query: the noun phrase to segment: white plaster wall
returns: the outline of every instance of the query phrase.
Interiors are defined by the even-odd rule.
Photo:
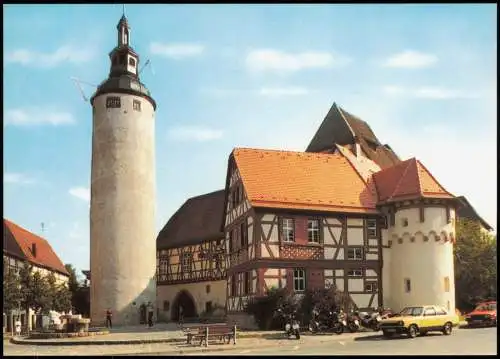
[[[347,221],[347,225],[350,226],[363,226],[364,224],[364,223],[363,219],[357,218],[348,218]]]
[[[327,223],[331,225],[341,225],[342,223],[336,218],[326,218]]]
[[[349,246],[358,245],[364,245],[364,243],[363,228],[347,228],[347,243]]]
[[[455,297],[453,251],[453,244],[449,241],[445,242],[441,239],[437,243],[432,236],[426,243],[423,239],[423,235],[428,235],[432,230],[438,234],[445,230],[448,235],[455,232],[453,223],[446,223],[446,210],[442,208],[425,208],[425,223],[420,223],[418,209],[406,209],[396,214],[396,226],[391,232],[394,239],[390,251],[390,296],[388,296],[388,305],[393,309],[399,310],[406,306],[433,304],[440,305],[452,311],[455,311]],[[404,284],[405,277],[411,280],[411,292],[406,294]],[[398,218],[408,217],[408,227],[402,227]],[[446,293],[444,285],[445,277],[449,277],[450,283],[450,289]],[[398,243],[396,237],[404,238],[402,244]],[[415,236],[415,242],[410,241],[410,236]],[[384,276],[384,294],[387,288]],[[384,263],[388,257],[384,251]],[[416,236],[417,231],[424,234]],[[452,210],[452,219],[454,214]]]
[[[334,270],[329,269],[325,269],[324,272],[324,276],[327,277],[333,277],[334,275]]]
[[[372,293],[368,294],[350,294],[351,297],[356,304],[358,308],[367,308],[369,304]],[[377,308],[378,306],[378,300],[377,295],[376,293],[374,299],[372,302],[370,306],[370,307]]]
[[[269,222],[274,220],[275,219],[275,215],[273,214],[265,214],[263,215],[261,220],[264,221]]]
[[[349,292],[354,291],[364,291],[364,283],[363,279],[348,279],[348,290]]]
[[[378,260],[378,254],[366,253],[366,259],[369,260]]]
[[[91,183],[90,236],[90,267],[92,275],[91,286],[91,319],[93,323],[104,323],[106,309],[111,308],[114,314],[113,319],[116,325],[139,323],[139,306],[144,302],[156,302],[155,272],[156,268],[155,190],[155,114],[151,103],[141,97],[115,93],[110,93],[94,98]],[[121,97],[121,108],[106,108],[106,99],[109,95]],[[133,110],[133,99],[141,101],[141,112]]]
[[[336,249],[337,248],[331,247],[325,247],[324,250],[324,258],[327,259],[333,259]]]
[[[337,278],[335,279],[336,287],[339,291],[344,291],[344,279],[342,278]]]
[[[160,315],[160,319],[165,320],[169,320],[171,317],[174,301],[178,293],[184,290],[188,291],[193,297],[198,315],[205,311],[205,303],[212,300],[212,306],[216,306],[225,307],[226,299],[226,289],[227,283],[224,279],[218,281],[208,281],[192,283],[171,285],[159,285],[157,288],[157,295],[156,304],[159,309]],[[164,301],[170,301],[170,308],[168,312],[165,313],[163,305]],[[210,284],[210,293],[206,293],[206,286]]]
[[[370,269],[366,269],[366,276],[372,276],[376,277],[377,275],[378,274],[374,271],[376,270]]]
[[[344,258],[344,249],[342,248],[340,248],[339,251],[337,258],[337,260],[343,260]]]
[[[342,269],[336,269],[335,272],[335,276],[340,277],[344,276],[344,270]]]

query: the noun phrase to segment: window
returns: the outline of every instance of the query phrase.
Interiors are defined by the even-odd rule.
[[[357,248],[348,248],[347,255],[347,259],[352,260],[362,260],[363,258],[363,248],[359,247]]]
[[[164,301],[163,304],[163,311],[169,311],[170,309],[170,302],[168,301]]]
[[[229,232],[228,246],[229,248],[229,253],[232,253],[233,251],[233,232],[231,229]]]
[[[246,221],[242,223],[241,222],[240,229],[241,236],[240,238],[241,246],[242,248],[246,248],[248,244],[247,234],[248,236],[247,230]]]
[[[141,102],[138,100],[133,100],[133,110],[140,112],[141,112]]]
[[[447,311],[443,308],[442,307],[438,307],[436,313],[436,315],[447,315]]]
[[[136,64],[136,62],[134,58],[130,57],[129,60],[129,65],[131,66],[135,66]]]
[[[352,269],[347,271],[347,275],[350,277],[362,277],[363,273],[362,269]]]
[[[411,292],[411,283],[410,279],[406,278],[405,280],[404,278],[405,292],[407,293]]]
[[[160,274],[164,274],[167,273],[168,263],[168,257],[160,257],[159,266],[159,272]]]
[[[377,288],[377,283],[373,282],[368,282],[366,283],[365,284],[365,292],[376,292]]]
[[[403,218],[401,219],[402,227],[407,227],[408,225],[408,220],[407,218]]]
[[[424,312],[424,316],[436,316],[436,310],[432,307],[428,308],[426,308]]]
[[[232,296],[236,296],[237,294],[237,285],[236,276],[234,275],[232,276],[231,285],[231,294]]]
[[[211,290],[211,286],[210,285],[206,285],[206,293],[209,294]]]
[[[251,279],[250,274],[249,272],[245,272],[244,275],[244,294],[249,294],[250,292],[250,281]]]
[[[422,206],[420,206],[419,209],[419,216],[420,222],[424,222],[425,220],[425,208]]]
[[[294,220],[289,218],[283,218],[282,221],[282,233],[283,241],[286,242],[293,242],[294,240]]]
[[[377,220],[375,219],[368,219],[367,222],[367,233],[369,238],[372,237],[377,237]]]
[[[445,292],[450,292],[450,281],[449,277],[445,277],[444,280],[444,288]]]
[[[205,304],[205,312],[207,313],[211,313],[213,309],[212,302],[213,301],[207,301]]]
[[[106,108],[120,108],[121,106],[120,97],[114,96],[108,96],[106,99]]]
[[[320,241],[319,220],[317,219],[309,219],[308,222],[308,241],[311,243],[319,243]]]
[[[192,253],[183,253],[182,256],[182,271],[185,272],[189,272],[191,269],[192,258]]]
[[[293,288],[295,292],[296,291],[300,292],[305,290],[305,270],[303,269],[294,269],[293,280],[294,280],[293,284]]]
[[[390,224],[391,226],[395,226],[395,213],[392,211],[391,210],[389,217],[390,215]]]

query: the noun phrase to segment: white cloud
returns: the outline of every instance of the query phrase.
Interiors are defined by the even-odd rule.
[[[199,126],[188,126],[184,127],[179,127],[169,130],[169,136],[174,139],[182,141],[191,140],[202,142],[207,141],[211,141],[221,139],[223,136],[223,131]]]
[[[480,97],[479,93],[472,94],[464,91],[457,90],[441,87],[427,86],[414,88],[414,89],[401,86],[391,85],[386,86],[382,87],[382,91],[386,94],[392,96],[404,96],[423,99],[441,100],[458,99],[472,99]]]
[[[309,90],[305,88],[301,87],[264,87],[259,90],[259,95],[269,97],[277,97],[292,96],[296,96],[305,95],[309,93]]]
[[[36,180],[25,175],[21,173],[4,173],[4,183],[15,184],[33,184],[37,181]]]
[[[150,44],[150,51],[152,54],[164,56],[169,58],[178,59],[189,57],[199,56],[204,52],[205,48],[204,46],[199,44],[183,43],[161,44],[163,43],[154,42]]]
[[[436,55],[423,53],[417,51],[409,50],[404,51],[404,52],[390,56],[384,63],[384,66],[388,67],[401,68],[413,69],[429,67],[437,63],[438,59]]]
[[[345,57],[339,55],[337,56],[327,52],[311,51],[296,53],[288,53],[283,51],[271,49],[258,49],[248,52],[246,59],[246,65],[249,70],[254,71],[270,71],[293,72],[305,69],[320,68],[329,68],[336,66],[345,65],[349,60]]]
[[[45,53],[26,49],[17,49],[6,54],[6,63],[16,63],[25,66],[29,66],[47,68],[54,67],[65,62],[76,64],[78,64],[90,61],[94,57],[94,52],[87,48],[82,48],[72,45],[66,45],[60,47],[53,52],[49,53]]]
[[[86,202],[90,202],[90,189],[85,187],[74,187],[69,190],[69,194],[73,196]]]
[[[33,108],[22,108],[7,110],[5,114],[4,121],[5,126],[9,125],[16,126],[25,127],[43,125],[50,125],[55,126],[72,124],[76,122],[72,114],[52,108],[31,107]]]

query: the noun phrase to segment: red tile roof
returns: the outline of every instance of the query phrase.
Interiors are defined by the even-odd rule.
[[[56,271],[62,274],[69,275],[63,263],[55,253],[49,243],[44,239],[30,232],[10,221],[4,218],[4,224],[7,230],[9,230],[24,254],[25,259],[35,265]],[[36,257],[32,251],[33,245],[35,243],[36,251]]]
[[[373,175],[375,181],[379,203],[384,203],[407,199],[422,198],[455,198],[452,194],[445,190],[437,181],[422,163],[414,158],[413,158],[378,172]]]
[[[310,210],[355,213],[376,213],[376,194],[369,191],[362,178],[347,159],[342,154],[328,154],[242,148],[236,148],[232,152],[247,194],[252,206],[260,207],[299,209]]]

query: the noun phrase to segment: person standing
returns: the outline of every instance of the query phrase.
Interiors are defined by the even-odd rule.
[[[106,327],[112,328],[112,312],[110,308],[108,308],[106,312]]]
[[[153,317],[154,311],[153,306],[151,302],[149,302],[148,305],[148,323],[149,327],[152,327],[153,325]]]

